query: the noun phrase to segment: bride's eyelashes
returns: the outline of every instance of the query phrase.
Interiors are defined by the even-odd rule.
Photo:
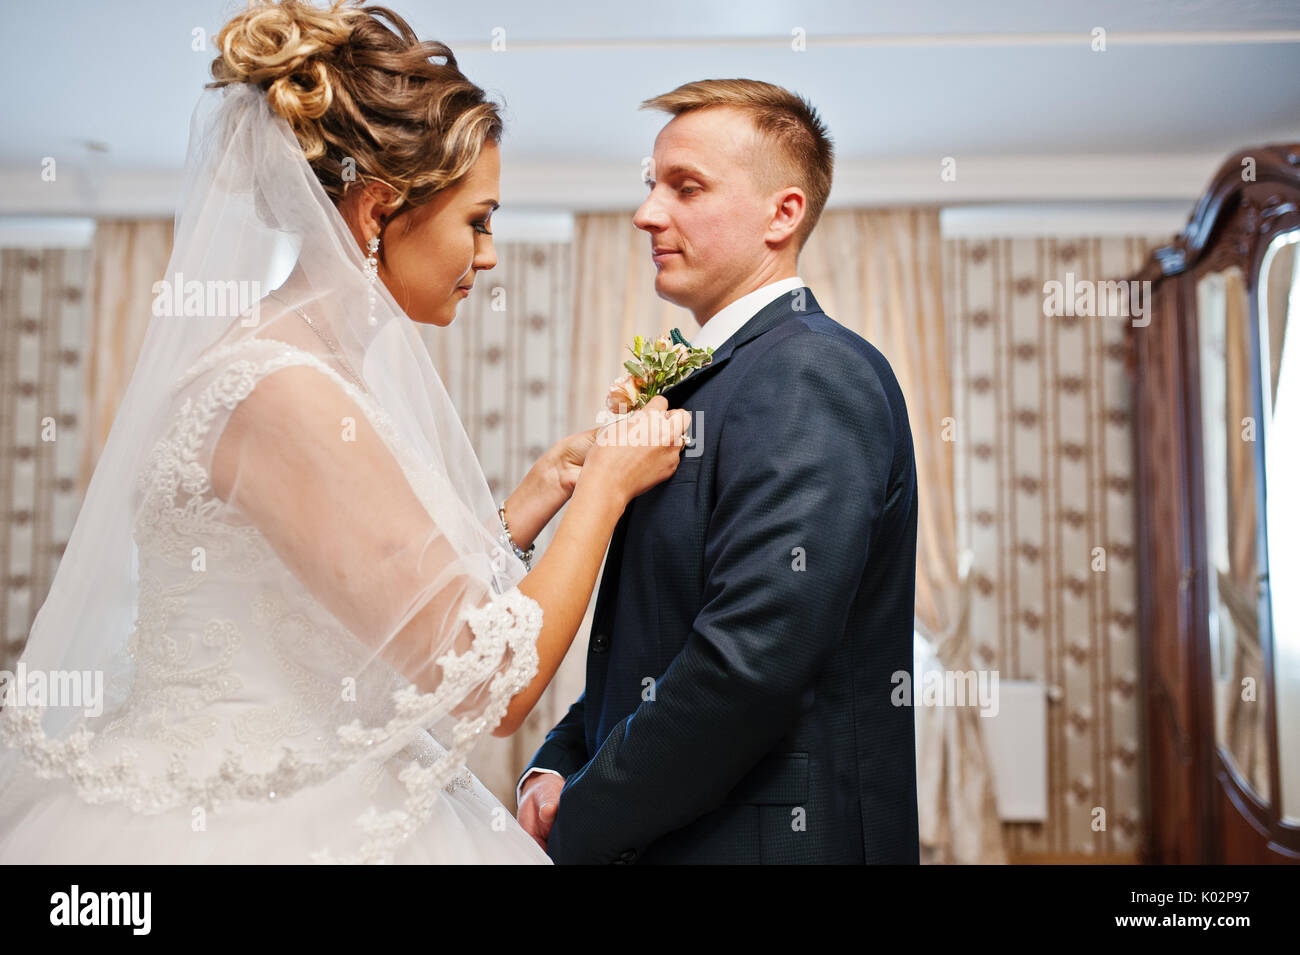
[[[483,219],[475,221],[471,223],[476,231],[489,236],[493,234],[487,227],[489,223],[489,218],[483,218]]]

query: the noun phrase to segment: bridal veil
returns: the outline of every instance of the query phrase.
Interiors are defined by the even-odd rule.
[[[20,772],[70,791],[85,805],[112,805],[135,820],[172,814],[175,825],[238,819],[243,839],[271,839],[304,814],[331,807],[316,831],[316,861],[383,861],[424,822],[442,790],[466,784],[465,758],[475,740],[498,724],[511,697],[536,675],[541,608],[515,588],[526,570],[501,539],[496,507],[463,426],[412,324],[382,284],[368,282],[363,253],[307,162],[292,130],[252,84],[205,91],[194,116],[174,247],[136,367],[58,570],[0,710],[0,790]],[[32,818],[0,795],[0,842]],[[70,691],[103,682],[98,704]],[[343,827],[334,811],[363,816]]]

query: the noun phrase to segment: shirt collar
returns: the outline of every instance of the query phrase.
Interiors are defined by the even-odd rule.
[[[709,318],[690,341],[691,347],[700,348],[711,347],[716,350],[761,310],[782,295],[804,286],[804,282],[798,276],[772,282],[752,292],[731,303]]]

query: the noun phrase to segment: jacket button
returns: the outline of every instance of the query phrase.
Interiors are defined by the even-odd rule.
[[[604,653],[608,651],[609,645],[609,639],[607,635],[603,633],[599,633],[593,636],[591,643],[591,651],[597,653]]]
[[[625,864],[631,863],[636,859],[637,855],[636,851],[633,849],[627,849],[622,852],[619,857],[619,861]]]

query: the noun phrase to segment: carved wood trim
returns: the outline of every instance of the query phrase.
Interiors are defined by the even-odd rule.
[[[1248,191],[1252,210],[1242,225],[1251,235],[1270,230],[1272,218],[1288,211],[1295,212],[1294,201],[1282,197],[1300,182],[1300,143],[1259,146],[1236,153],[1223,164],[1198,202],[1183,232],[1168,245],[1155,249],[1137,278],[1154,281],[1181,273],[1196,266],[1209,249],[1214,246],[1218,228],[1230,219]],[[1253,160],[1253,180],[1242,179],[1246,160]]]

